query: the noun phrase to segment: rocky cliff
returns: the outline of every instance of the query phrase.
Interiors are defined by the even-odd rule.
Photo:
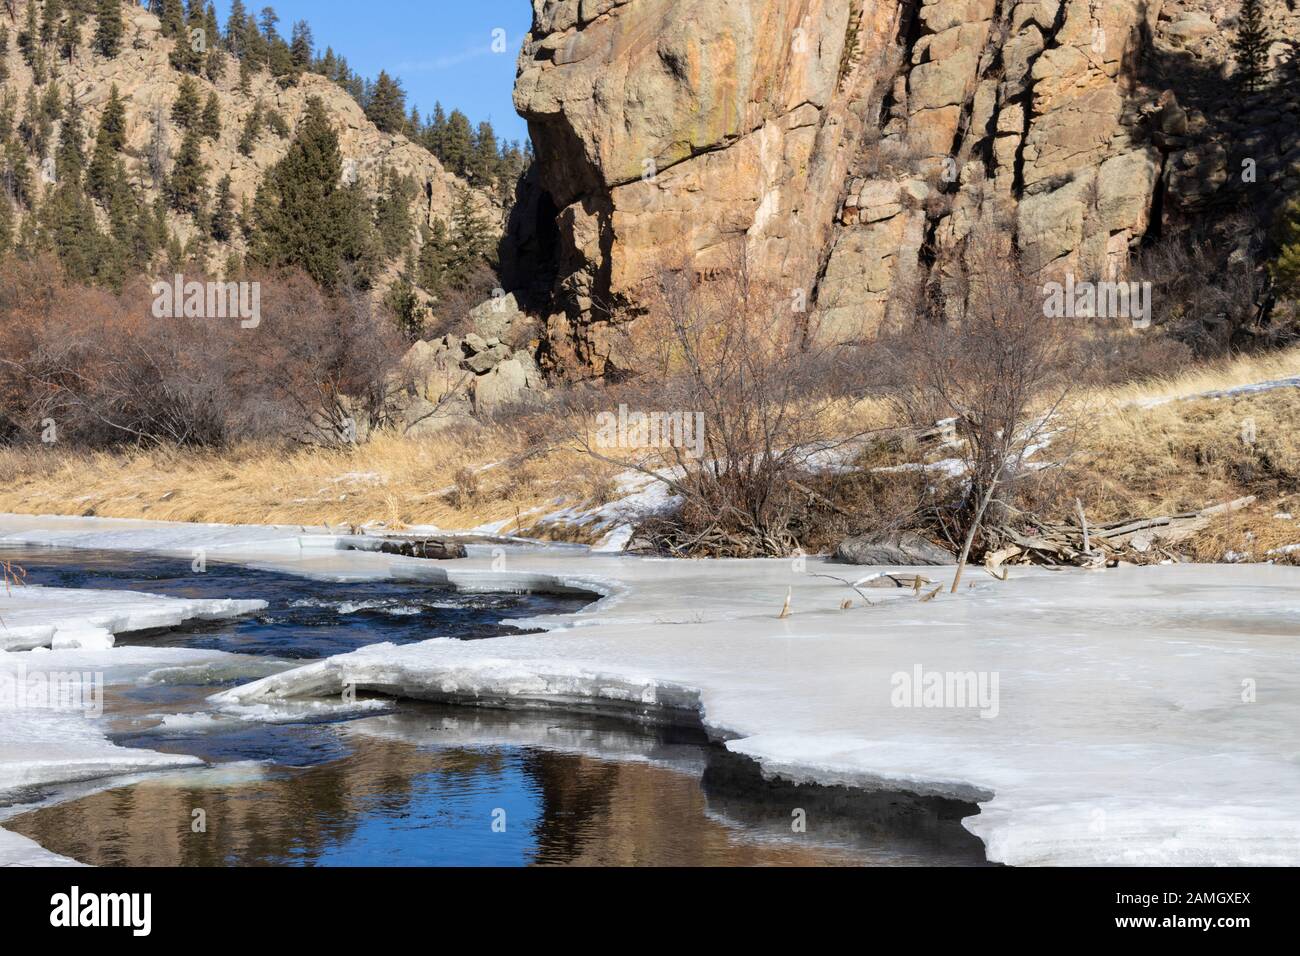
[[[510,241],[519,276],[546,268],[546,288],[533,290],[553,358],[600,374],[609,359],[610,315],[631,304],[668,255],[684,251],[703,271],[723,264],[740,239],[759,272],[807,300],[819,334],[839,340],[869,335],[881,324],[903,283],[945,268],[978,218],[991,217],[1013,239],[1028,269],[1104,277],[1122,273],[1136,248],[1168,231],[1213,223],[1218,212],[1247,204],[1266,207],[1300,186],[1300,93],[1295,86],[1249,98],[1235,91],[1230,50],[1240,4],[1216,0],[534,0],[534,23],[521,55],[515,99],[531,130],[539,161],[531,197],[519,206]],[[1300,36],[1300,15],[1278,0],[1266,4],[1272,71],[1283,74]]]

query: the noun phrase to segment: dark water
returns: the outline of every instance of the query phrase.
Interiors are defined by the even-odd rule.
[[[176,646],[300,660],[332,656],[378,642],[405,644],[441,637],[475,640],[521,632],[503,621],[536,615],[572,613],[587,604],[582,598],[523,594],[462,594],[452,589],[416,583],[376,582],[335,584],[208,561],[204,573],[193,572],[190,561],[142,553],[0,548],[0,558],[26,570],[26,583],[54,587],[140,591],[176,597],[260,599],[268,602],[268,610],[231,621],[199,622],[180,629],[119,637],[118,645]]]
[[[61,854],[96,866],[341,866],[706,865],[711,866],[978,865],[984,861],[981,846],[958,823],[971,807],[898,797],[872,797],[837,788],[775,787],[762,781],[754,769],[689,730],[647,729],[612,720],[518,714],[410,704],[391,714],[346,722],[281,726],[234,726],[198,734],[142,728],[149,721],[134,715],[121,723],[142,725],[117,734],[121,744],[198,755],[214,765],[209,770],[160,775],[20,815],[4,825]],[[145,712],[154,690],[134,691],[115,710]],[[805,824],[801,833],[791,827],[797,811]],[[196,833],[194,812],[201,811],[204,826]]]
[[[207,769],[161,774],[102,790],[83,784],[62,794],[27,794],[24,801],[48,803],[3,823],[57,853],[99,866],[622,865],[979,865],[985,861],[981,844],[959,825],[973,806],[894,794],[870,795],[842,788],[780,786],[763,781],[753,764],[707,741],[699,728],[653,728],[589,715],[533,714],[393,702],[390,712],[358,719],[276,723],[245,721],[210,711],[205,698],[230,682],[230,670],[181,669],[176,680],[109,687],[106,702],[108,730],[121,745],[200,757]],[[247,620],[149,635],[128,642],[209,648],[282,658],[312,658],[382,641],[410,642],[440,635],[482,640],[515,630],[500,623],[513,617],[575,609],[581,601],[531,596],[471,596],[409,583],[326,585],[281,575],[213,565],[197,576],[186,562],[147,555],[3,551],[26,567],[30,584],[140,590],[185,597],[257,597],[269,601],[269,610]]]

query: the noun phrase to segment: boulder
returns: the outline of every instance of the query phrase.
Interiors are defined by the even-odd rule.
[[[473,385],[475,410],[480,413],[493,411],[502,407],[524,401],[528,388],[528,370],[524,362],[517,358],[511,358],[497,364],[490,372],[475,379]]]
[[[848,538],[841,542],[834,554],[834,560],[841,563],[861,565],[925,566],[955,564],[954,554],[913,532],[902,531],[898,532],[880,532]]]
[[[400,421],[402,431],[407,435],[413,437],[423,437],[437,434],[451,427],[478,424],[474,418],[467,398],[463,395],[440,406],[419,396],[410,399],[403,410]]]
[[[511,349],[498,341],[494,346],[483,343],[482,348],[476,350],[467,356],[463,364],[468,369],[479,375],[486,374],[511,356]],[[466,341],[468,348],[470,339],[478,339],[478,336],[470,335]]]
[[[518,324],[526,321],[527,317],[520,307],[516,293],[497,295],[468,312],[468,318],[474,333],[485,340],[510,340],[511,332]]]
[[[451,336],[431,342],[425,341],[415,342],[402,361],[402,371],[415,395],[428,402],[436,403],[460,385],[465,374],[460,368],[461,349],[458,340]]]
[[[1178,19],[1165,28],[1164,33],[1173,43],[1179,46],[1186,46],[1206,37],[1211,36],[1219,32],[1219,28],[1210,17],[1203,13],[1197,12],[1187,12],[1180,15]]]

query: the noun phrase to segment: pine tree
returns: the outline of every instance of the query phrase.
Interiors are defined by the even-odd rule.
[[[253,110],[246,119],[238,146],[239,152],[245,156],[251,156],[257,140],[262,130],[264,122],[264,112],[262,103],[260,99],[255,103]]]
[[[0,259],[4,258],[11,249],[14,236],[14,210],[8,198],[0,195]]]
[[[127,181],[125,165],[119,158],[115,163],[108,191],[107,209],[116,260],[119,265],[124,279],[127,265],[140,269],[147,263],[149,253],[144,247],[144,241],[140,233],[140,201]]]
[[[75,98],[70,94],[63,115],[55,158],[56,175],[60,183],[70,183],[80,187],[82,176],[86,167],[86,159],[81,109]]]
[[[416,267],[412,253],[408,250],[403,266],[390,286],[385,298],[385,304],[392,314],[397,328],[409,341],[416,341],[421,337],[429,316],[427,307],[421,299],[413,280]]]
[[[91,196],[105,203],[110,202],[116,181],[119,156],[125,144],[125,106],[120,97],[116,83],[111,87],[109,100],[101,116],[91,161],[87,175],[86,187]]]
[[[442,219],[435,219],[429,234],[420,250],[416,276],[418,284],[435,298],[439,298],[447,286],[447,269],[451,254],[451,247],[446,225]]]
[[[489,122],[483,122],[479,126],[474,142],[468,168],[469,176],[476,185],[486,186],[496,181],[500,167],[500,154],[495,132]]]
[[[267,41],[274,39],[277,35],[276,26],[281,20],[272,6],[264,6],[260,13],[258,19],[262,34]]]
[[[365,105],[366,116],[384,133],[397,133],[402,131],[406,122],[405,94],[398,81],[393,78],[385,71],[381,71],[370,92]]]
[[[298,72],[294,65],[292,53],[289,46],[279,35],[272,37],[268,42],[267,64],[272,76],[276,77],[281,87],[286,88],[296,83],[298,78]]]
[[[161,22],[161,32],[164,37],[175,39],[179,42],[185,33],[184,27],[185,21],[183,8],[181,0],[161,0],[159,9],[155,11]]]
[[[110,88],[109,100],[100,118],[99,135],[105,138],[110,148],[117,152],[121,152],[124,148],[126,143],[126,107],[115,83]]]
[[[40,214],[43,226],[55,251],[68,274],[75,281],[87,282],[96,278],[100,272],[103,247],[103,239],[88,198],[79,183],[70,178],[60,182],[41,207]]]
[[[294,24],[292,32],[292,42],[290,48],[292,62],[294,69],[300,72],[308,70],[312,62],[314,46],[314,41],[310,25],[304,20],[299,20]]]
[[[445,165],[445,142],[447,126],[447,118],[441,102],[436,102],[433,114],[425,129],[422,137],[425,147]]]
[[[214,199],[209,231],[212,239],[220,243],[225,243],[233,239],[235,223],[235,212],[231,176],[225,175],[218,183]]]
[[[290,131],[287,121],[284,118],[277,110],[272,109],[266,112],[265,119],[265,125],[269,129],[277,136],[281,138],[288,138]]]
[[[244,43],[244,32],[247,19],[247,12],[241,0],[232,0],[225,33],[224,40],[227,50],[237,58],[242,58],[245,50]]]
[[[170,155],[170,151],[163,114],[161,106],[155,109],[153,121],[153,129],[146,156],[146,160],[154,188],[159,189],[163,183]]]
[[[214,3],[208,2],[203,14],[203,21],[207,42],[210,52],[219,52],[223,45],[223,39],[216,9]]]
[[[221,107],[219,97],[215,91],[209,94],[201,115],[199,126],[201,132],[204,137],[214,140],[218,139],[222,130],[221,117]]]
[[[259,70],[266,65],[267,52],[268,46],[266,39],[259,30],[256,19],[250,14],[246,16],[242,33],[242,42],[243,50],[241,57],[249,66],[250,70]]]
[[[82,28],[85,14],[80,5],[85,0],[75,0],[69,7],[67,16],[60,24],[57,36],[60,55],[71,63],[75,58],[76,51],[82,42]]]
[[[466,185],[456,188],[451,214],[450,250],[447,267],[447,278],[450,286],[457,289],[464,289],[469,285],[477,268],[482,264],[490,245],[490,231],[486,222],[480,214],[472,191]]]
[[[0,84],[5,83],[9,77],[9,73],[7,59],[10,43],[10,35],[8,26],[4,24],[0,24]]]
[[[1279,250],[1278,255],[1270,265],[1270,271],[1281,293],[1289,298],[1300,299],[1300,199],[1293,199],[1280,212],[1275,230],[1275,240]]]
[[[314,66],[314,70],[329,79],[334,80],[337,73],[338,64],[336,55],[331,46],[327,46],[324,54]]]
[[[18,35],[17,44],[25,62],[32,71],[34,84],[41,87],[46,81],[45,45],[49,42],[42,34],[42,30],[38,19],[38,3],[28,2],[24,24]]]
[[[337,137],[321,100],[312,96],[286,155],[270,172],[258,190],[253,213],[256,224],[252,254],[259,263],[271,267],[298,266],[323,286],[334,287],[355,267],[362,266],[367,257],[372,228],[362,194],[355,188],[340,189],[342,158]]]
[[[413,224],[410,208],[416,191],[415,183],[408,177],[403,177],[389,168],[381,178],[379,194],[377,198],[375,222],[383,254],[386,259],[393,259],[409,246]]]
[[[35,205],[35,195],[32,171],[28,162],[27,154],[17,139],[11,139],[4,145],[3,184],[10,199],[30,209]]]
[[[199,213],[204,203],[206,188],[206,168],[201,159],[201,135],[196,126],[187,130],[166,186],[168,202],[173,209],[192,214]]]
[[[206,16],[203,7],[193,2],[178,29],[174,24],[172,28],[178,30],[170,57],[171,66],[179,71],[197,76],[204,68],[207,62],[209,41]],[[211,39],[215,46],[216,37]]]
[[[121,6],[122,0],[98,0],[96,11],[97,23],[93,44],[95,51],[105,58],[114,58],[119,54],[124,30]]]
[[[204,69],[204,73],[210,82],[217,84],[224,78],[226,66],[226,54],[217,46],[211,46],[207,54]]]
[[[1243,0],[1241,11],[1238,22],[1238,34],[1232,45],[1236,63],[1236,79],[1243,91],[1257,92],[1265,83],[1270,42],[1264,21],[1262,0]]]
[[[171,112],[171,119],[180,128],[187,131],[197,124],[202,110],[197,83],[189,76],[183,76],[179,82],[176,99],[173,104]]]
[[[459,110],[453,110],[448,119],[443,139],[443,164],[456,175],[463,177],[467,175],[473,144],[473,136],[468,117]]]
[[[64,12],[63,0],[45,0],[40,28],[40,41],[47,46],[56,40]]]

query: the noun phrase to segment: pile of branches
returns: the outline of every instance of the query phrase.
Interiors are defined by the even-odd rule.
[[[1077,505],[1076,523],[1040,523],[1025,531],[1005,525],[985,529],[985,567],[996,577],[1005,578],[1004,566],[1019,563],[1061,568],[1069,566],[1095,568],[1116,567],[1121,561],[1142,564],[1181,559],[1175,549],[1179,544],[1208,527],[1215,516],[1240,509],[1253,503],[1256,499],[1252,496],[1195,511],[1089,526],[1082,505]]]

